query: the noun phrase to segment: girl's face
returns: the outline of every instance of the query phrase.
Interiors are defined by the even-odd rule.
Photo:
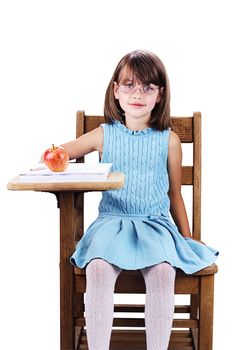
[[[139,119],[143,118],[147,122],[150,120],[151,112],[155,106],[155,104],[159,102],[161,98],[159,90],[159,87],[154,84],[145,85],[140,82],[134,80],[131,74],[122,74],[118,83],[114,82],[114,92],[115,98],[119,100],[119,104],[125,113],[125,117],[135,118]]]

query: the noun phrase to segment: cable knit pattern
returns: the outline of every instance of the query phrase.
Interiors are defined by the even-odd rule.
[[[93,259],[100,258],[122,269],[135,270],[166,262],[173,266],[181,269],[187,273],[193,273],[212,264],[216,259],[218,252],[214,249],[188,238],[184,238],[171,220],[169,212],[170,204],[168,195],[169,181],[167,167],[168,149],[170,130],[159,131],[149,128],[138,131],[132,131],[116,120],[112,125],[108,124],[102,124],[104,135],[103,154],[101,162],[113,162],[112,170],[125,173],[125,182],[124,187],[118,190],[104,191],[99,206],[99,216],[89,227],[78,244],[71,258],[72,264],[81,268],[85,267]]]
[[[117,121],[113,125],[107,124],[102,124],[104,132],[104,141],[103,154],[101,162],[112,162],[113,166],[112,170],[122,172],[126,175],[125,182],[123,189],[107,191],[103,193],[103,198],[99,206],[99,212],[102,213],[144,215],[163,215],[167,216],[169,213],[169,198],[167,194],[169,186],[167,168],[168,143],[170,130],[165,130],[162,132],[148,128],[138,131],[133,131],[128,129],[124,125]]]

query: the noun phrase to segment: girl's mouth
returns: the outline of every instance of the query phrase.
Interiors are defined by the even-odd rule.
[[[135,107],[144,107],[145,105],[144,104],[136,103],[130,103],[130,106]]]

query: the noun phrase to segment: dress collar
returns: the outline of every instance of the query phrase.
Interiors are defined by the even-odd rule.
[[[139,136],[144,136],[150,134],[155,131],[153,128],[149,127],[145,128],[141,130],[135,131],[137,130],[132,130],[128,128],[123,124],[119,121],[114,121],[113,123],[115,127],[116,127],[124,133],[128,135]]]

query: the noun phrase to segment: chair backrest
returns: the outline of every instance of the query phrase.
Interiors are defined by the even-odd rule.
[[[172,117],[172,129],[179,137],[182,144],[189,143],[193,145],[193,164],[190,166],[186,166],[182,165],[182,185],[188,185],[192,186],[192,234],[195,239],[201,239],[201,112],[194,112],[193,116],[185,117]],[[104,123],[104,116],[85,115],[85,111],[77,111],[76,118],[76,137],[80,137],[81,135],[90,131],[97,127],[102,123]],[[83,157],[76,160],[79,162],[83,162],[84,158]]]

